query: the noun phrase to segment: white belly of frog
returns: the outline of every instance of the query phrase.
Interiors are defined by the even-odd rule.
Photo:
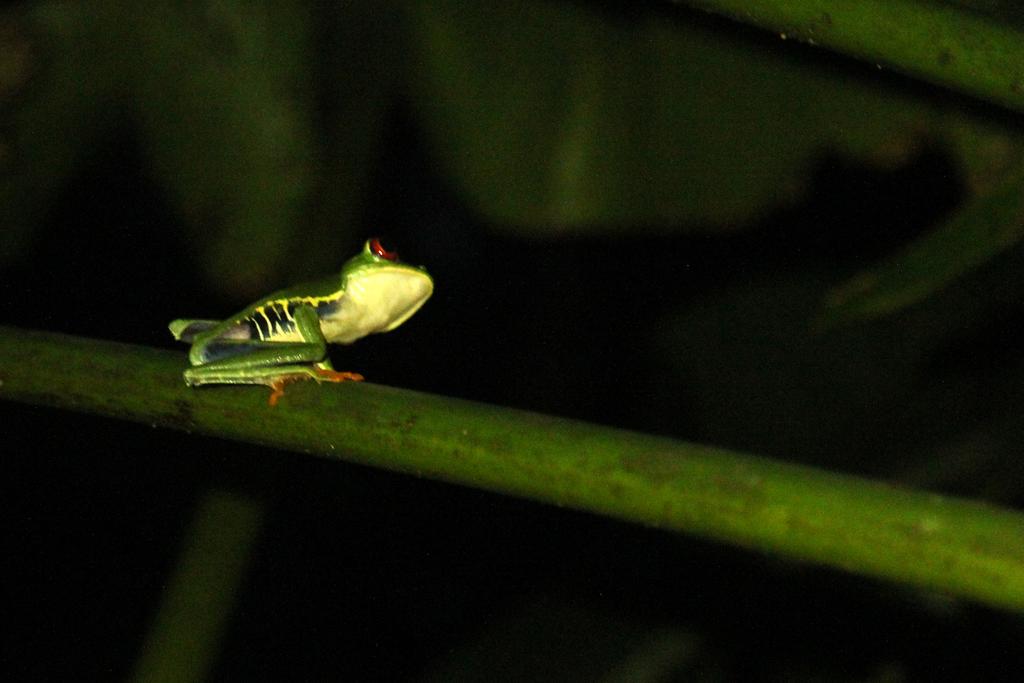
[[[433,288],[430,278],[412,278],[395,268],[394,272],[383,270],[349,285],[334,311],[320,319],[325,339],[332,343],[349,344],[367,335],[389,331],[399,326],[415,313],[431,295]]]

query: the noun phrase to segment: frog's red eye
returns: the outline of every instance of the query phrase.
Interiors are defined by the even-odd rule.
[[[382,244],[379,238],[374,237],[370,239],[369,243],[370,245],[370,251],[376,256],[391,261],[398,261],[398,254],[394,251],[388,251]]]

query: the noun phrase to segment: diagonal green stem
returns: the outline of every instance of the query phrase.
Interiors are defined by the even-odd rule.
[[[881,483],[694,444],[531,413],[370,384],[294,385],[276,408],[267,407],[265,390],[251,387],[186,388],[181,380],[184,354],[53,334],[0,327],[0,397],[85,411],[304,452],[449,481],[713,538],[729,543],[964,596],[1008,608],[1024,610],[1024,514],[976,502],[892,487]]]
[[[682,0],[688,4],[771,30],[781,36],[818,45],[873,63],[891,67],[933,83],[1024,112],[1024,28],[962,7],[928,0],[857,0],[851,3],[826,0]]]
[[[890,315],[922,301],[965,274],[1019,243],[1024,233],[1024,163],[1020,163],[990,188],[972,198],[943,224],[919,238],[872,269],[859,274],[831,292],[825,303],[825,309],[816,324],[823,328]]]
[[[263,511],[261,503],[228,491],[212,490],[197,505],[192,523],[185,536],[186,541],[143,646],[132,680],[138,683],[208,680],[259,530]]]

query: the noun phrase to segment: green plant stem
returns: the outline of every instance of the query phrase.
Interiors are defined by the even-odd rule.
[[[914,241],[870,270],[861,273],[831,292],[825,303],[825,309],[816,324],[823,328],[878,318],[895,313],[922,301],[969,272],[1018,244],[1024,231],[1024,163],[1020,163],[988,190],[973,197],[943,224]]]
[[[888,66],[936,84],[1024,112],[1024,30],[998,18],[950,4],[920,0],[858,0],[854,2],[837,2],[826,0],[684,0],[685,4],[698,7],[776,32],[784,39],[794,39],[832,49],[872,63]]]
[[[1024,514],[977,502],[893,487],[886,484],[690,443],[527,412],[364,383],[292,385],[276,408],[267,407],[267,391],[254,387],[186,388],[181,379],[185,354],[0,326],[0,397],[74,409],[292,450],[448,481],[712,538],[737,545],[967,597],[1024,611]]]
[[[145,642],[132,679],[135,683],[203,681],[208,679],[217,655],[227,621],[232,611],[262,518],[262,505],[258,502],[228,491],[215,490],[207,493],[197,506],[174,572],[163,594],[159,608]]]

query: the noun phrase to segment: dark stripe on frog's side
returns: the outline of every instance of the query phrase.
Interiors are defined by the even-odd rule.
[[[283,313],[281,304],[274,302],[261,307],[257,310],[265,314],[270,321],[271,326],[275,333],[279,332],[281,322],[286,319]]]
[[[263,337],[259,330],[259,327],[251,317],[249,317],[242,320],[240,324],[246,326],[249,332],[249,339],[263,339]]]
[[[291,313],[289,309],[289,302],[285,301],[276,301],[267,306],[267,313],[273,324],[276,334],[282,334],[290,332],[295,329],[295,324]]]
[[[269,319],[262,314],[261,309],[257,308],[243,320],[254,332],[254,337],[262,341],[271,336],[271,327]]]
[[[275,306],[279,307],[282,315],[289,321],[294,322],[293,312],[293,308],[302,304],[291,300],[284,300],[286,301],[275,302]]]
[[[332,314],[337,311],[340,305],[340,296],[335,298],[310,300],[303,297],[290,299],[274,300],[262,306],[256,307],[250,315],[240,322],[248,326],[252,338],[264,341],[273,341],[275,336],[295,330],[294,311],[301,306],[313,306],[319,318],[323,318]]]
[[[295,324],[287,301],[274,301],[255,308],[253,313],[245,319],[255,325],[259,339],[266,341],[273,341],[274,337],[291,332],[295,329]]]
[[[318,316],[321,320],[335,313],[340,307],[341,296],[337,296],[339,297],[318,301],[315,308]]]

